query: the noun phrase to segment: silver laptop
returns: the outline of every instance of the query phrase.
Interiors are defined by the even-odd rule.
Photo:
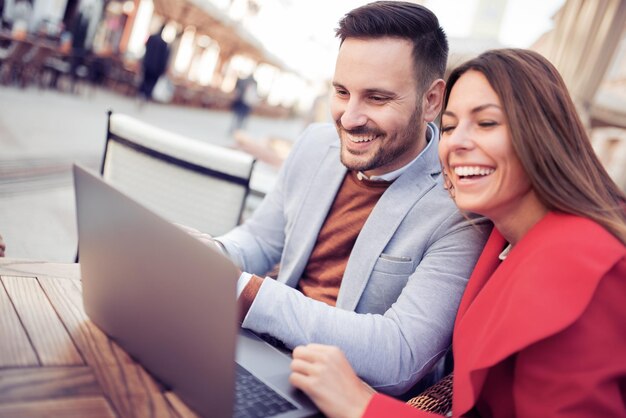
[[[162,383],[175,392],[185,403],[202,416],[211,417],[249,416],[250,409],[255,416],[300,417],[316,415],[317,411],[308,398],[288,383],[290,357],[250,332],[239,328],[237,323],[236,284],[239,272],[231,261],[106,183],[99,177],[75,165],[74,172],[79,240],[79,250],[85,311],[93,322],[118,343]]]

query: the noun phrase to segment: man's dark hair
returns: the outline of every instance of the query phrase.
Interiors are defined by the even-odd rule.
[[[435,79],[444,77],[447,62],[448,48],[447,38],[436,17],[429,9],[417,4],[399,1],[377,1],[357,8],[346,14],[339,22],[339,26],[336,30],[336,35],[342,42],[348,38],[359,38],[364,39],[371,38],[392,37],[410,40],[413,45],[413,57],[416,76],[419,84],[423,90]]]

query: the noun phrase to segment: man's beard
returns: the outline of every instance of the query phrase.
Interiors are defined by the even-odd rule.
[[[350,130],[344,129],[339,118],[335,122],[337,131],[340,137],[342,138],[342,133],[357,135],[367,135],[367,134],[379,136],[375,141],[379,141],[386,140],[377,149],[374,155],[367,160],[357,161],[351,161],[348,155],[356,156],[360,155],[351,152],[342,147],[340,155],[342,164],[350,170],[363,172],[376,169],[390,164],[407,152],[410,147],[416,141],[421,141],[418,137],[423,130],[423,125],[421,108],[417,107],[411,117],[409,125],[405,127],[402,131],[398,132],[391,138],[387,137],[387,133],[375,127],[370,128],[366,125]],[[340,139],[347,142],[350,139]]]

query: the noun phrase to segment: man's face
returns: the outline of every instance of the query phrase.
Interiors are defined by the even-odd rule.
[[[409,41],[397,38],[385,37],[376,39],[365,39],[349,38],[345,39],[339,50],[333,82],[334,90],[331,101],[331,112],[341,140],[341,161],[349,169],[363,172],[368,176],[388,173],[404,166],[416,157],[425,145],[425,126],[422,116],[422,94],[419,89],[414,70],[412,54],[412,45]]]

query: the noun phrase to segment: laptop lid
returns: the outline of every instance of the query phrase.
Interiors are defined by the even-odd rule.
[[[293,407],[277,414],[275,418],[294,418],[318,415],[318,410],[308,397],[289,383],[291,357],[247,330],[241,329],[236,322],[235,284],[240,272],[228,258],[137,203],[95,175],[75,165],[74,170],[84,306],[89,317],[159,380],[178,394],[185,403],[203,416],[231,416],[233,410],[235,361]],[[254,416],[258,415],[253,397],[247,398],[248,387],[243,392],[239,391],[237,397]]]
[[[117,342],[163,383],[174,391],[184,402],[203,416],[227,417],[232,415],[234,391],[234,361],[237,330],[235,288],[239,270],[227,258],[198,241],[179,228],[154,214],[84,169],[75,165],[74,170],[81,270],[85,311],[92,321]]]

